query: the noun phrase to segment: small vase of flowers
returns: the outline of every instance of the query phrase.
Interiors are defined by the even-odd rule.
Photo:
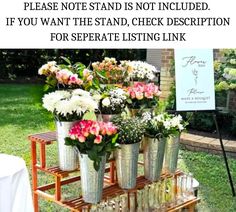
[[[118,136],[117,143],[119,144],[119,148],[115,152],[115,156],[117,172],[119,186],[124,189],[131,189],[136,186],[137,170],[138,159],[140,142],[142,139],[144,131],[144,126],[140,119],[136,117],[137,118],[132,118],[124,119],[121,117],[114,117],[113,122],[118,128]]]

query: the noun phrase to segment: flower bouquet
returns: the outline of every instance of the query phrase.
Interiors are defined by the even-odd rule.
[[[44,95],[43,100],[43,107],[54,114],[56,120],[61,121],[73,121],[82,119],[82,116],[87,112],[95,112],[98,108],[98,104],[93,98],[90,94],[90,93],[81,89],[76,89],[74,90],[58,90]]]
[[[170,114],[164,113],[157,115],[153,116],[151,113],[147,112],[143,114],[143,120],[145,124],[146,122],[145,129],[145,135],[152,138],[156,138],[158,139],[162,138],[166,138],[170,136],[179,135],[185,128],[187,124],[182,118],[181,115],[179,115],[175,116]]]
[[[96,170],[98,170],[100,162],[101,162],[101,157],[111,153],[117,146],[116,144],[116,140],[118,136],[116,126],[114,125],[110,122],[104,123],[106,122],[100,122],[89,120],[82,120],[78,122],[70,129],[69,136],[66,140],[65,144],[67,145],[74,146],[79,150],[80,154],[87,154],[89,158],[93,161],[95,171]]]
[[[124,80],[127,76],[127,72],[125,68],[121,65],[118,65],[116,60],[115,58],[111,58],[105,57],[103,61],[101,62],[96,62],[92,63],[92,65],[94,72],[100,83],[105,84],[122,84]]]
[[[73,65],[71,63],[67,58],[62,58],[68,63],[67,65],[63,64],[58,65],[55,61],[51,61],[46,64],[43,65],[38,71],[39,75],[43,75],[46,76],[46,83],[44,87],[45,92],[46,91],[50,89],[52,90],[63,89],[68,89],[81,88],[85,90],[89,90],[91,88],[98,88],[99,86],[97,81],[93,79],[93,76],[91,71],[86,68],[84,64],[78,62]]]
[[[116,147],[117,132],[117,128],[111,123],[107,123],[88,120],[83,120],[78,122],[72,127],[66,140],[65,144],[76,148],[79,152],[80,170],[82,191],[82,195],[85,202],[96,203],[100,201],[102,196],[103,185],[105,168],[106,158]]]
[[[127,62],[126,65],[129,69],[127,79],[126,77],[126,81],[151,81],[155,78],[156,74],[160,72],[160,71],[155,68],[154,66],[142,61],[130,61],[132,62]]]
[[[120,114],[125,107],[126,105],[126,100],[127,98],[126,93],[123,89],[115,87],[110,87],[106,86],[101,92],[100,98],[99,109],[102,114]]]
[[[128,97],[127,102],[128,103],[130,108],[136,109],[145,108],[151,108],[157,105],[158,100],[161,93],[160,89],[159,91],[159,86],[155,85],[154,83],[150,83],[146,84],[142,82],[135,82],[133,85],[128,87],[127,90]]]

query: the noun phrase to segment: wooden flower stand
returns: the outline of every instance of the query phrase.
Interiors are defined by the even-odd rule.
[[[47,167],[46,160],[46,146],[51,144],[58,139],[56,137],[56,132],[45,132],[47,133],[42,133],[31,135],[28,137],[31,142],[32,171],[32,181],[33,199],[34,211],[39,212],[38,201],[39,196],[44,198],[44,199],[52,201],[63,207],[70,209],[72,211],[82,211],[83,206],[88,208],[92,205],[84,202],[81,196],[79,197],[68,200],[62,200],[62,194],[61,187],[63,186],[80,180],[79,172],[76,176],[74,172],[78,172],[80,170],[77,170],[70,172],[60,170],[59,167]],[[105,185],[103,192],[103,199],[115,197],[116,195],[120,195],[126,192],[135,192],[140,189],[144,188],[145,184],[151,184],[151,182],[146,179],[142,176],[137,177],[137,184],[136,188],[131,191],[125,191],[119,187],[116,180],[116,176],[115,165],[114,161],[110,161],[110,166],[104,171],[109,174],[104,179]],[[200,200],[194,196],[193,198],[185,202],[180,204],[173,207],[168,208],[167,211],[177,211],[183,208],[187,208],[190,212],[194,211],[195,206]],[[39,170],[43,172],[54,177],[54,183],[38,186],[38,174]],[[55,189],[54,195],[48,193],[47,191],[51,189]],[[37,155],[37,145],[39,149],[39,158]],[[161,179],[168,177],[167,175],[162,175]],[[176,172],[176,176],[182,173],[178,171]]]

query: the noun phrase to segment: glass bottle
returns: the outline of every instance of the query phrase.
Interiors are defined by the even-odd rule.
[[[188,193],[190,198],[192,198],[196,195],[194,194],[193,179],[193,175],[194,174],[190,173],[188,175],[188,186],[189,184],[188,189]]]
[[[129,212],[136,212],[136,194],[134,192],[130,192],[132,193],[129,193]]]
[[[143,198],[143,210],[144,212],[148,212],[149,210],[149,185],[147,185],[149,184],[145,185],[144,189]]]
[[[126,194],[124,194],[120,196],[121,200],[121,211],[124,212],[128,212],[128,195]]]
[[[115,200],[114,198],[115,204],[115,212],[120,212],[120,195],[116,195]]]
[[[137,212],[143,212],[143,196],[144,190],[142,189],[140,190],[138,190],[137,193]]]

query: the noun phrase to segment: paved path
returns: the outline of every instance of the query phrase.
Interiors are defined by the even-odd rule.
[[[181,144],[183,144],[185,148],[190,150],[193,151],[200,151],[209,152],[215,154],[222,154],[221,149],[220,142],[218,138],[207,137],[193,134],[187,133],[182,133],[181,138]],[[227,153],[227,155],[231,156],[236,157],[236,141],[234,140],[227,140],[223,139],[223,143],[225,148],[225,150]]]

